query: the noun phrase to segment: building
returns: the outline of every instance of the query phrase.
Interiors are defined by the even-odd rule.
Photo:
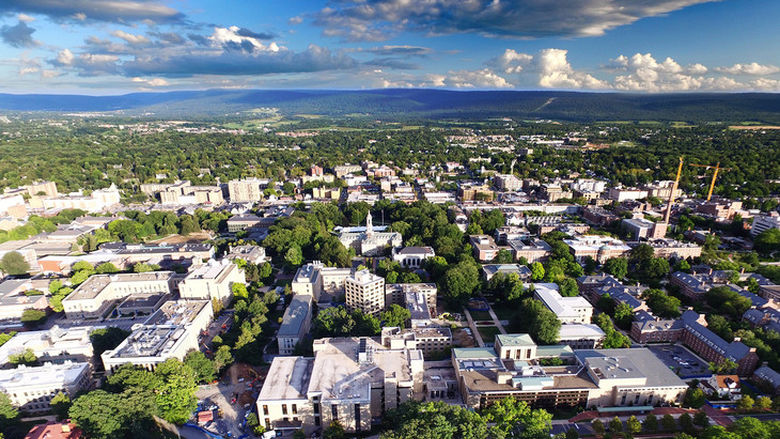
[[[192,268],[183,280],[180,282],[178,287],[181,298],[192,299],[206,299],[211,300],[215,299],[227,304],[233,296],[232,287],[235,283],[245,285],[246,281],[245,273],[235,264],[227,259],[217,260],[211,259],[208,263]]]
[[[551,283],[533,283],[534,291],[534,297],[539,300],[551,311],[556,315],[563,324],[571,323],[590,324],[593,312],[593,307],[583,296],[564,297],[559,294],[557,284]]]
[[[763,215],[758,215],[753,218],[752,226],[750,232],[751,236],[754,238],[761,233],[767,230],[774,229],[780,229],[780,216],[776,215],[771,216]]]
[[[586,206],[583,211],[583,219],[590,224],[600,226],[608,226],[620,220],[618,216],[612,212],[607,210],[602,207],[594,206]]]
[[[368,256],[375,256],[384,253],[386,249],[398,247],[402,246],[402,234],[395,232],[379,232],[374,230],[372,216],[369,211],[366,220],[366,227],[364,232],[360,231],[343,231],[338,234],[339,239],[346,248],[354,248],[358,254]]]
[[[711,376],[706,382],[706,388],[710,389],[722,400],[737,400],[742,398],[741,388],[742,389],[740,378],[736,375],[716,375]]]
[[[76,193],[65,196],[49,197],[45,197],[41,200],[43,208],[49,210],[74,209],[81,209],[90,212],[102,212],[113,206],[119,204],[121,197],[118,188],[112,183],[109,188],[94,190],[90,195],[86,196],[80,191]]]
[[[562,345],[567,345],[573,349],[592,349],[600,347],[605,337],[605,332],[595,324],[590,324],[570,323],[561,325],[559,332],[559,338],[558,343]]]
[[[337,178],[341,178],[349,174],[363,171],[361,165],[343,164],[345,165],[334,166],[333,171]]]
[[[626,256],[632,249],[622,241],[611,237],[599,235],[582,235],[567,239],[562,241],[569,246],[570,251],[578,262],[583,262],[589,257],[595,260],[599,263],[603,263],[607,260],[611,258]]]
[[[520,239],[531,239],[531,234],[526,227],[514,226],[508,225],[510,226],[502,226],[496,229],[494,236],[496,242],[502,244],[506,244],[513,240]]]
[[[381,337],[381,344],[387,348],[392,349],[403,349],[418,350],[422,352],[425,357],[440,355],[448,349],[452,347],[452,334],[449,328],[433,326],[417,326],[410,329],[405,329],[394,327],[388,327],[382,328]]]
[[[28,309],[45,310],[48,308],[48,302],[46,298],[43,294],[29,296],[23,293],[33,289],[32,281],[24,279],[8,279],[0,283],[0,322],[15,323],[20,322],[24,311]]]
[[[295,294],[290,303],[283,316],[282,322],[277,334],[278,346],[280,355],[291,355],[299,341],[304,338],[311,328],[313,296],[306,294]]]
[[[76,362],[91,362],[93,355],[92,343],[89,336],[96,327],[77,327],[63,328],[55,325],[49,329],[38,331],[23,331],[16,334],[0,347],[0,365],[8,364],[9,356],[22,353],[28,350],[33,352],[40,362],[60,363],[68,360]]]
[[[49,421],[44,424],[34,425],[23,439],[80,439],[84,437],[83,431],[79,428],[74,423],[69,420],[62,421],[64,422]]]
[[[621,228],[629,234],[634,240],[663,238],[666,231],[664,227],[658,227],[656,223],[643,218],[632,218],[628,219],[623,219],[621,223]]]
[[[132,295],[164,295],[169,294],[175,289],[176,279],[175,273],[168,271],[136,273],[125,273],[94,275],[81,284],[70,294],[61,300],[67,319],[99,319],[105,317],[112,308],[116,304]]]
[[[647,242],[653,249],[655,257],[682,259],[693,258],[701,257],[702,247],[693,243],[683,242],[672,239],[661,238],[659,239],[652,239]]]
[[[347,277],[351,276],[352,272],[351,268],[328,267],[318,260],[313,262],[303,265],[298,269],[291,283],[291,289],[294,294],[308,294],[313,296],[315,301],[322,301],[321,295],[325,293],[331,296],[334,296],[344,292],[344,284]]]
[[[314,358],[282,356],[274,358],[257,400],[257,411],[260,422],[266,429],[279,431],[303,429],[306,434],[322,429],[337,420],[348,432],[370,431],[373,419],[411,399],[421,399],[423,392],[423,356],[421,351],[407,348],[389,349],[373,338],[326,338],[314,341]]]
[[[433,283],[410,283],[406,284],[385,284],[385,305],[387,309],[394,304],[406,307],[409,302],[409,297],[415,297],[415,302],[418,297],[423,297],[427,305],[427,310],[431,316],[437,316],[437,286]]]
[[[263,197],[263,187],[267,186],[268,181],[255,178],[248,178],[250,179],[234,180],[230,180],[228,183],[228,191],[230,200],[232,203],[253,202],[260,201]]]
[[[777,372],[769,367],[765,365],[755,370],[753,375],[756,380],[764,383],[768,387],[773,390],[775,395],[780,394],[780,373]]]
[[[683,330],[681,334],[681,341],[708,362],[718,363],[728,360],[735,362],[737,366],[736,373],[741,376],[749,376],[756,369],[759,360],[755,348],[749,347],[741,342],[738,337],[732,342],[727,342],[706,327],[704,318],[697,313],[689,310],[682,314]]]
[[[483,185],[464,185],[466,184],[458,186],[458,198],[463,202],[478,201],[491,202],[494,198],[494,193],[489,186]]]
[[[495,349],[485,348],[453,348],[452,358],[460,390],[465,404],[473,409],[482,409],[499,400],[510,397],[526,402],[533,406],[551,409],[562,407],[579,407],[589,408],[651,405],[680,402],[688,385],[672,372],[647,349],[572,350],[569,346],[536,346],[527,334],[496,335]],[[561,366],[543,366],[544,358],[560,358],[565,363]]]
[[[722,200],[712,200],[704,203],[696,207],[696,212],[718,219],[732,220],[735,215],[742,212],[742,201]]]
[[[400,249],[392,248],[392,259],[403,267],[413,269],[420,268],[423,262],[424,261],[435,256],[435,253],[432,247],[405,247]]]
[[[551,245],[540,239],[524,238],[526,239],[513,239],[508,241],[508,244],[512,251],[514,260],[521,260],[523,257],[529,263],[545,261],[549,257],[551,250]]]
[[[596,298],[600,297],[598,291],[601,288],[606,285],[623,285],[613,276],[606,273],[587,276],[582,276],[577,279],[578,288],[581,295],[592,298]]]
[[[633,200],[646,199],[648,195],[648,191],[635,188],[628,188],[614,187],[609,189],[608,194],[608,198],[617,202],[621,202],[629,200]]]
[[[522,189],[522,181],[515,176],[511,174],[498,174],[493,178],[493,182],[497,189],[504,191],[516,191]]]
[[[526,280],[530,278],[532,273],[531,271],[527,266],[518,264],[487,264],[482,266],[482,273],[486,281],[490,281],[496,274],[516,274],[520,280]]]
[[[673,343],[680,339],[683,328],[683,324],[682,320],[676,319],[652,319],[642,320],[636,319],[632,323],[630,335],[636,341],[641,344],[654,343]]]
[[[0,370],[0,390],[8,395],[12,405],[27,413],[36,414],[44,413],[50,411],[50,402],[52,398],[61,392],[74,399],[79,391],[91,389],[91,368],[89,363],[83,362],[76,363],[68,361],[61,364],[46,363],[41,366],[29,366],[21,365],[14,369]]]
[[[17,219],[22,219],[27,217],[27,210],[24,197],[21,192],[13,192],[9,193],[8,192],[0,194],[0,216],[6,216]]]
[[[491,261],[497,257],[499,249],[492,237],[488,235],[471,235],[469,238],[471,244],[473,248],[473,252],[476,259],[484,262]]]
[[[378,317],[381,312],[385,309],[385,279],[372,273],[365,269],[356,272],[345,279],[346,306],[350,310],[360,310],[365,314],[369,314]]]
[[[263,225],[263,219],[255,215],[249,214],[242,215],[237,215],[230,218],[227,221],[228,232],[233,233],[254,228],[259,227]]]
[[[241,259],[252,264],[262,264],[267,261],[265,248],[255,245],[238,245],[230,247],[228,253],[224,256],[227,259],[235,262],[236,259]]]
[[[114,349],[108,350],[100,355],[106,372],[110,374],[122,365],[129,363],[152,371],[159,364],[171,358],[183,359],[190,350],[199,350],[199,337],[201,332],[206,330],[213,316],[213,312],[210,301],[205,300],[179,300],[167,302],[141,325],[137,325],[128,337]]]

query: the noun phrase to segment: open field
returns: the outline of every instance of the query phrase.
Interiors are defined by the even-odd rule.
[[[738,125],[736,126],[729,126],[729,129],[734,130],[780,130],[780,126],[774,125]]]

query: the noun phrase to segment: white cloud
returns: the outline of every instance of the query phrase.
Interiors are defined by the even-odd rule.
[[[293,25],[297,25],[302,23],[303,22],[303,18],[300,16],[294,16],[288,19],[288,24]]]
[[[780,72],[780,67],[772,65],[762,65],[755,62],[745,64],[735,64],[729,67],[719,67],[715,69],[720,72],[736,75],[767,75]]]
[[[282,48],[274,42],[272,42],[266,45],[261,42],[259,38],[249,35],[237,26],[232,26],[227,28],[215,27],[212,35],[208,39],[212,41],[215,46],[234,49],[239,49],[248,52],[277,52]]]
[[[524,68],[530,64],[533,59],[533,56],[528,54],[518,52],[512,49],[506,49],[503,54],[487,62],[487,64],[494,66],[506,74],[516,74],[521,72]]]
[[[598,79],[589,74],[574,70],[567,59],[568,50],[556,49],[551,48],[542,50],[538,54],[535,61],[540,72],[538,85],[545,88],[599,89],[608,88],[608,84],[604,81]]]
[[[22,13],[21,13],[17,15],[17,19],[22,22],[29,23],[36,20],[35,19],[35,18],[26,14]]]
[[[121,39],[132,45],[138,45],[147,44],[151,41],[148,38],[142,35],[136,35],[125,32],[121,30],[114,30],[111,34],[116,37]]]
[[[161,87],[168,86],[169,82],[162,78],[158,78],[146,79],[139,77],[135,77],[130,80],[136,83],[141,83],[147,86],[154,87]]]
[[[69,66],[73,64],[74,59],[74,55],[70,50],[66,48],[58,53],[56,59],[56,63],[62,66]]]
[[[477,70],[465,70],[449,71],[446,75],[436,74],[428,74],[420,85],[426,87],[470,88],[484,88],[488,89],[509,88],[513,87],[506,79],[487,68]]]

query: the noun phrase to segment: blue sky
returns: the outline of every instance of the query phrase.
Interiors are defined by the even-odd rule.
[[[0,5],[0,73],[4,79],[0,91],[105,94],[150,90],[225,88],[328,88],[437,87],[455,89],[541,89],[639,92],[726,91],[780,91],[780,2],[773,0],[326,0],[1,0]]]

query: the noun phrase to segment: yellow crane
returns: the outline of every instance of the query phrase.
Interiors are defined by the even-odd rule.
[[[681,155],[679,158],[679,164],[675,179],[672,188],[668,201],[667,205],[667,209],[664,218],[664,223],[668,226],[670,219],[672,207],[678,187],[682,169],[684,159]]]
[[[717,176],[720,171],[727,171],[732,169],[730,168],[720,168],[720,161],[715,166],[709,165],[691,164],[689,163],[690,166],[699,167],[707,169],[714,169],[714,171],[706,200],[706,201],[710,201],[714,188]]]

